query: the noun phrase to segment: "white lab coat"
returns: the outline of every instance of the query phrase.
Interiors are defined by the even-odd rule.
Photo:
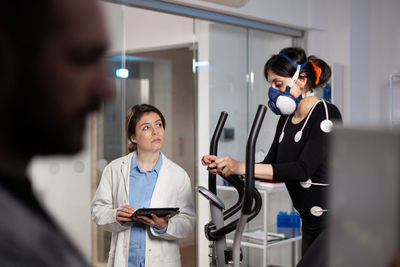
[[[162,234],[156,233],[151,227],[147,226],[146,235],[146,244],[145,267],[177,267],[181,266],[179,246],[178,240],[185,238],[193,231],[195,219],[192,190],[189,177],[183,169],[163,155],[162,164],[156,184],[153,193],[150,206],[151,208],[172,207],[180,207],[180,213],[169,220],[167,231]],[[91,205],[92,218],[96,224],[104,230],[112,232],[112,236],[108,262],[108,266],[121,267],[128,266],[129,243],[130,237],[131,223],[122,225],[116,221],[116,213],[118,208],[124,205],[129,205],[129,177],[132,153],[117,159],[106,166],[103,172],[101,180]]]

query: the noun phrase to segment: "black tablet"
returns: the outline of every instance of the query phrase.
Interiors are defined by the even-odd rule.
[[[132,216],[132,218],[139,216],[146,216],[151,218],[151,213],[153,213],[159,217],[164,217],[170,214],[171,216],[172,217],[176,215],[180,212],[179,209],[180,208],[140,208],[142,209],[137,209]]]

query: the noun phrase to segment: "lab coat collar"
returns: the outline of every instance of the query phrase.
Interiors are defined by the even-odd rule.
[[[129,193],[129,177],[131,165],[131,160],[134,152],[132,152],[122,158],[121,170],[121,174],[123,178],[123,180],[125,184],[125,188],[127,201],[128,201]],[[167,170],[171,164],[170,160],[161,152],[160,151],[162,159],[162,164],[160,169],[159,176]]]

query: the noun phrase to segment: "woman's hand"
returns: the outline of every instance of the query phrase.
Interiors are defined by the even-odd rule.
[[[134,208],[128,205],[123,205],[125,206],[122,206],[117,209],[116,220],[120,223],[122,223],[132,221],[131,217],[135,210]]]
[[[211,173],[214,174],[218,174],[217,169],[217,164],[215,162],[218,158],[217,156],[211,155],[205,155],[207,156],[203,156],[201,160],[203,166],[207,166],[207,170]]]
[[[227,177],[231,175],[245,175],[245,163],[243,162],[237,161],[227,156],[223,156],[225,157],[218,158],[215,162],[217,166],[217,170],[220,175],[224,177]]]
[[[202,161],[203,166],[207,166],[207,170],[214,174],[218,174],[224,177],[226,177],[232,175],[245,175],[245,166],[244,162],[237,161],[227,156],[219,158],[215,156],[211,155],[207,155],[209,156],[203,156]]]
[[[146,216],[138,216],[135,218],[133,219],[136,221],[141,222],[150,226],[155,227],[159,229],[162,229],[166,227],[171,216],[170,214],[169,214],[164,217],[159,217],[157,216],[153,213],[151,213],[152,218],[150,218]]]

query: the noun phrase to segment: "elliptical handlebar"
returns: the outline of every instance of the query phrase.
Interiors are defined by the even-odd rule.
[[[254,186],[254,178],[255,144],[267,109],[264,105],[259,105],[248,139],[246,147],[246,180],[236,174],[225,178],[238,192],[239,196],[237,203],[229,209],[223,212],[225,208],[223,202],[216,196],[216,175],[209,173],[209,190],[198,185],[195,189],[209,200],[212,221],[205,225],[205,233],[208,240],[213,241],[213,262],[219,267],[227,266],[233,263],[235,266],[239,266],[240,256],[240,248],[241,238],[245,224],[256,216],[260,211],[262,204],[262,199],[260,194]],[[221,114],[211,140],[210,149],[210,155],[217,155],[217,148],[219,139],[228,115],[226,112],[221,112]],[[233,249],[227,248],[225,235],[236,229]],[[242,210],[240,218],[224,226],[224,220],[237,213],[240,209]],[[254,199],[254,207],[253,204],[253,197]]]
[[[240,210],[241,210],[243,200],[244,192],[244,182],[242,178],[240,176],[236,175],[231,175],[229,176],[224,178],[227,182],[231,184],[236,190],[238,194],[238,199],[236,203],[231,207],[227,210],[224,211],[224,220],[225,220],[229,218]]]
[[[251,215],[255,216],[255,213],[252,214],[252,207],[254,195],[255,186],[254,185],[254,173],[255,155],[255,151],[256,143],[261,126],[267,110],[267,107],[263,105],[259,105],[257,111],[256,115],[254,119],[253,124],[248,137],[246,148],[246,174],[245,185],[244,198],[241,215],[239,221],[237,225],[235,234],[234,238],[233,251],[233,259],[234,267],[239,267],[240,261],[240,247],[242,235],[245,225]]]
[[[239,219],[236,219],[223,227],[215,230],[211,230],[208,234],[209,237],[215,239],[215,240],[222,236],[223,236],[235,230],[237,226]],[[261,209],[262,205],[262,199],[260,193],[255,188],[254,193],[254,205],[249,217],[247,218],[247,222],[251,220],[258,214]],[[231,216],[241,209],[241,202],[238,207],[234,206],[232,212]],[[225,220],[225,215],[224,218]],[[229,215],[228,218],[230,217]]]
[[[228,115],[228,113],[224,111],[221,112],[221,113],[215,129],[210,143],[210,155],[217,155],[218,146],[218,142]],[[216,194],[216,175],[214,174],[209,173],[208,186],[209,191],[215,194]]]
[[[254,119],[253,124],[248,137],[246,148],[246,176],[245,183],[244,200],[242,210],[242,214],[247,215],[251,214],[252,207],[253,197],[255,185],[254,178],[255,151],[256,143],[258,136],[260,130],[267,110],[267,107],[263,105],[259,105],[256,115]]]

